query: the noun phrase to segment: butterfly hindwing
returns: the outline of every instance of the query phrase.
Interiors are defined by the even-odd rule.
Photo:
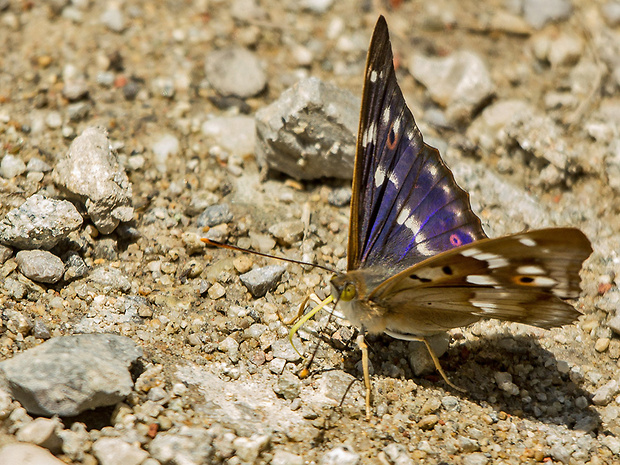
[[[452,174],[441,159],[437,150],[425,144],[396,80],[390,41],[385,21],[381,16],[375,29],[368,54],[354,173],[348,260],[348,270],[371,267],[382,267],[390,275],[442,251],[486,237],[477,216],[471,210],[468,194],[457,185]]]
[[[446,328],[461,326],[452,323],[469,315],[481,318],[495,318],[519,322],[546,328],[567,324],[575,320],[581,314],[561,299],[577,297],[580,291],[579,269],[592,250],[589,241],[581,231],[571,228],[555,228],[534,231],[492,239],[487,239],[442,253],[409,268],[389,279],[375,289],[367,298],[386,303],[393,322],[403,320],[416,321],[431,311],[436,325],[445,324]],[[417,326],[419,333],[420,321]]]

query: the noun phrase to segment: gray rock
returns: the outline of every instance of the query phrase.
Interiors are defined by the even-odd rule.
[[[546,24],[550,22],[554,22],[568,19],[572,12],[572,5],[570,0],[523,0],[523,15],[526,22],[536,29],[540,29]]]
[[[301,389],[301,382],[299,378],[293,374],[287,371],[280,376],[278,378],[276,386],[274,386],[274,392],[279,396],[284,398],[288,400],[292,400],[298,397],[300,393]]]
[[[33,444],[18,443],[8,444],[0,448],[0,464],[35,465],[65,465],[65,463],[53,455],[46,449]]]
[[[88,101],[80,101],[71,104],[67,106],[67,116],[70,121],[74,122],[78,122],[87,118],[88,115],[92,106]],[[67,137],[67,136],[63,130],[63,134]]]
[[[295,348],[303,352],[303,347],[298,339],[299,338],[294,338],[293,341],[294,347],[291,343],[288,338],[276,340],[272,344],[272,352],[274,359],[282,359],[291,362],[295,362],[301,359],[301,357]]]
[[[2,159],[0,163],[0,176],[6,179],[10,179],[14,177],[18,176],[22,174],[26,171],[26,165],[20,158],[10,154],[6,154]]]
[[[77,252],[71,251],[63,256],[63,260],[65,265],[65,272],[62,278],[66,281],[70,281],[76,279],[82,278],[88,274],[89,268],[84,261],[80,255]]]
[[[61,240],[80,227],[83,222],[82,217],[72,203],[62,200],[47,199],[38,193],[30,197],[19,207],[10,211],[0,223],[0,242],[6,245],[22,249],[51,249]]]
[[[603,16],[607,24],[611,27],[617,27],[620,23],[620,2],[612,0],[602,5],[601,10]]]
[[[256,113],[257,145],[257,161],[262,168],[268,167],[287,174],[297,179],[317,179],[323,177],[332,177],[350,179],[352,175],[360,104],[360,100],[348,92],[314,78],[308,78],[300,81],[291,88],[282,93],[279,99]]]
[[[319,463],[322,465],[356,465],[360,462],[360,458],[359,454],[355,453],[350,446],[339,446],[325,453],[321,458]]]
[[[197,218],[197,225],[199,228],[212,227],[232,221],[233,217],[228,204],[222,203],[223,204],[218,204],[207,207]]]
[[[202,124],[202,132],[218,146],[230,154],[242,157],[254,153],[256,144],[256,127],[255,118],[248,116],[234,116],[232,117],[220,117],[209,119]]]
[[[294,243],[299,241],[303,238],[304,226],[303,222],[299,220],[294,220],[290,221],[287,221],[274,224],[269,228],[269,232],[274,236],[279,244],[289,247]]]
[[[460,406],[458,398],[457,398],[453,396],[446,396],[441,399],[441,402],[444,408],[448,411],[460,411]]]
[[[336,188],[330,191],[328,195],[328,203],[333,206],[339,207],[343,207],[349,204],[351,200],[352,196],[352,191],[351,187],[343,187],[341,188]]]
[[[612,331],[618,335],[620,335],[620,314],[617,314],[609,320],[607,324]]]
[[[205,70],[207,79],[213,88],[220,94],[224,96],[236,96],[242,98],[247,98],[257,95],[265,88],[267,81],[266,74],[260,61],[256,55],[245,48],[237,47],[231,47],[211,52],[205,59]]]
[[[20,272],[28,278],[36,282],[51,284],[58,282],[63,276],[65,269],[63,262],[60,258],[48,251],[40,250],[22,250],[16,254],[16,259]]]
[[[122,272],[122,271],[116,268],[102,266],[92,270],[89,276],[89,280],[101,286],[108,291],[117,290],[115,291],[128,292],[131,288],[131,283],[127,277]]]
[[[162,464],[187,465],[201,465],[210,462],[213,446],[212,447],[213,435],[203,428],[193,427],[182,427],[180,430],[168,432],[159,432],[149,445],[149,453]]]
[[[276,287],[285,271],[284,267],[277,265],[271,265],[264,267],[255,269],[241,275],[240,276],[241,281],[255,298],[261,297]]]
[[[415,465],[414,461],[409,455],[407,449],[403,445],[395,443],[391,443],[383,449],[383,453],[387,456],[390,464],[395,465]]]
[[[207,191],[201,191],[192,195],[189,203],[185,210],[185,213],[190,216],[194,216],[198,215],[203,212],[206,208],[215,204],[219,201],[219,197],[215,194],[211,192]]]
[[[408,361],[413,371],[416,376],[435,372],[436,368],[426,346],[423,342],[411,341],[408,348]],[[427,338],[437,357],[441,357],[447,350],[449,346],[449,335],[446,333],[441,333]]]
[[[19,401],[29,413],[47,416],[74,416],[86,410],[104,406],[113,405],[122,400],[132,391],[133,383],[129,368],[143,353],[129,338],[108,334],[85,334],[54,338],[0,363],[0,367],[15,399]]]
[[[461,51],[444,58],[427,57],[420,54],[414,54],[410,62],[409,70],[412,75],[427,88],[432,99],[440,105],[446,108],[446,118],[453,123],[469,120],[472,114],[480,108],[495,94],[495,86],[484,62],[477,54],[467,51]]]
[[[58,163],[52,174],[54,182],[69,195],[84,203],[87,213],[99,231],[103,234],[109,234],[116,228],[121,221],[126,222],[133,218],[134,211],[131,205],[132,197],[132,190],[131,185],[124,171],[119,165],[115,155],[110,146],[106,130],[96,127],[89,127],[78,137],[72,143],[68,152]]]
[[[612,379],[604,385],[598,388],[594,393],[592,399],[593,405],[604,406],[610,403],[613,399],[620,391],[620,385],[618,381],[614,379]]]
[[[146,451],[119,438],[107,437],[102,437],[93,443],[92,450],[100,465],[141,465],[149,455]]]
[[[24,442],[32,443],[45,448],[54,453],[58,453],[61,449],[62,441],[58,434],[63,428],[62,424],[58,418],[49,419],[47,418],[36,418],[36,419],[20,428],[16,434],[17,440]]]
[[[49,330],[43,321],[39,319],[36,319],[34,323],[33,332],[34,337],[40,339],[46,340],[51,338],[51,334]]]
[[[4,264],[13,254],[13,253],[12,249],[1,244],[0,245],[0,265]]]
[[[233,446],[235,450],[235,454],[241,462],[251,464],[256,463],[256,461],[261,452],[267,447],[270,441],[270,435],[263,435],[253,434],[250,438],[242,437],[235,438],[233,442]]]

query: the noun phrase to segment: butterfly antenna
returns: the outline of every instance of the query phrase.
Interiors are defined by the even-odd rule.
[[[205,238],[201,238],[201,241],[209,245],[217,247],[260,256],[273,259],[284,261],[301,265],[305,266],[309,266],[322,269],[329,272],[333,273],[337,273],[335,270],[323,265],[316,264],[293,259],[285,257],[276,256],[256,251],[222,243]]]

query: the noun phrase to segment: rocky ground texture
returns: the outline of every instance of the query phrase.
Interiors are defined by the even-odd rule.
[[[47,1],[0,0],[0,422],[0,463],[116,465],[199,464],[381,464],[450,463],[468,465],[532,463],[620,464],[620,2],[599,0],[375,1],[285,0]],[[437,375],[420,344],[370,337],[374,415],[366,421],[354,327],[323,312],[300,330],[293,343],[306,354],[323,338],[308,378],[296,376],[304,361],[288,342],[288,321],[308,294],[326,295],[329,272],[206,246],[200,237],[345,269],[351,169],[366,52],[377,15],[385,14],[391,32],[399,82],[426,140],[440,150],[491,236],[550,226],[579,226],[592,241],[594,251],[583,268],[582,297],[574,304],[584,315],[573,325],[548,331],[487,320],[434,340],[449,378],[466,392],[453,391]]]

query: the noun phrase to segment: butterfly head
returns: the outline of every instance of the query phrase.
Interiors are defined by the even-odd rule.
[[[332,294],[334,297],[336,302],[350,302],[358,296],[358,292],[356,284],[348,275],[342,274],[337,274],[332,277],[330,282]]]

